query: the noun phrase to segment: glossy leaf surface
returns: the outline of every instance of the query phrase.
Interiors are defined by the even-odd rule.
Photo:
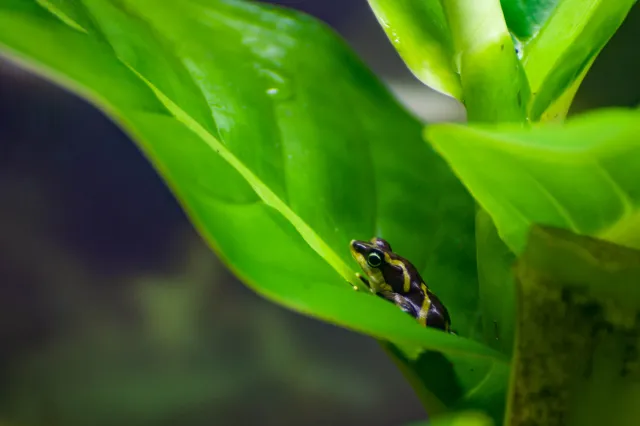
[[[526,40],[537,34],[537,33],[547,20],[561,0],[500,0],[506,22],[511,32],[518,38],[522,40]]]
[[[638,0],[622,0],[616,1],[600,0],[500,0],[509,29],[520,41],[521,56],[532,94],[529,110],[531,120],[564,118],[578,86],[598,54],[622,23],[631,8]],[[544,113],[563,97],[559,104],[548,114]]]
[[[506,125],[486,126],[466,126],[451,124],[434,125],[427,129],[427,138],[446,159],[474,196],[492,218],[501,237],[514,253],[521,253],[529,227],[533,223],[555,226],[571,230],[579,234],[590,235],[631,247],[640,247],[640,140],[636,137],[640,129],[640,116],[637,110],[612,109],[587,114],[574,118],[562,126],[540,124],[528,130]]]
[[[433,89],[458,99],[462,99],[459,71],[455,63],[455,52],[449,26],[440,2],[436,1],[412,0],[369,0],[370,5],[383,29],[402,58],[414,75],[425,84]]]
[[[332,32],[306,16],[271,7],[232,0],[192,0],[178,3],[147,0],[87,0],[80,2],[7,0],[0,5],[0,45],[9,57],[90,99],[130,133],[176,195],[199,231],[238,275],[257,292],[291,309],[406,347],[438,350],[483,366],[499,358],[493,350],[471,340],[423,328],[391,304],[362,292],[354,292],[346,281],[355,282],[356,267],[348,251],[350,239],[387,238],[397,252],[413,261],[452,313],[455,329],[463,336],[474,335],[478,310],[473,228],[473,201],[439,156],[421,142],[421,125],[401,108],[378,81]],[[473,379],[459,377],[464,386],[473,386]],[[419,377],[429,387],[429,375]]]

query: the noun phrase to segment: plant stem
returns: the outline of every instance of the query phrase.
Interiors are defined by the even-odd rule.
[[[457,64],[463,90],[463,102],[466,106],[469,121],[492,122],[526,122],[526,107],[529,97],[528,82],[515,52],[514,44],[505,22],[499,0],[441,0],[453,38]]]

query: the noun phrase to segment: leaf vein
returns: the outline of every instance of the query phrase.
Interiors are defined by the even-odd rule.
[[[223,144],[211,134],[142,75],[133,68],[125,63],[154,93],[170,112],[191,131],[195,133],[202,141],[229,163],[232,167],[238,171],[265,203],[278,211],[293,225],[310,247],[322,257],[348,282],[354,280],[354,275],[352,271],[318,234],[263,182]]]
[[[540,191],[543,196],[553,205],[556,211],[568,226],[570,230],[576,233],[580,233],[579,228],[571,216],[570,212],[550,190],[541,182],[539,180],[524,164],[520,163],[521,169],[523,171],[531,178],[531,180]]]
[[[619,197],[623,205],[624,212],[620,220],[623,220],[627,218],[632,215],[635,208],[633,201],[628,192],[623,189],[619,182],[616,181],[608,170],[604,168],[596,157],[593,162],[595,168],[599,171],[606,181],[610,184],[612,189]]]

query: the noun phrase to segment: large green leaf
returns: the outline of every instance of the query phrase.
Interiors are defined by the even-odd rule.
[[[484,126],[467,126],[448,124],[430,126],[426,131],[427,138],[449,163],[473,195],[493,219],[500,235],[514,253],[519,253],[524,245],[529,226],[534,223],[567,228],[579,234],[589,235],[632,247],[640,247],[640,140],[637,136],[640,131],[640,115],[637,110],[611,109],[579,116],[563,125],[537,125],[529,129],[506,125]]]
[[[454,325],[461,336],[473,336],[478,311],[473,236],[473,201],[437,155],[421,142],[421,125],[401,108],[377,80],[334,34],[309,17],[279,9],[235,0],[193,0],[178,2],[143,0],[26,1],[7,0],[0,3],[0,45],[11,58],[85,96],[116,120],[133,138],[167,182],[200,232],[237,274],[258,293],[297,311],[410,348],[431,349],[477,364],[479,370],[492,363],[505,372],[506,366],[492,350],[471,340],[422,327],[391,304],[362,292],[354,292],[346,281],[355,282],[356,265],[349,256],[348,243],[352,238],[364,239],[377,235],[389,240],[396,251],[413,260],[452,313]],[[457,377],[464,386],[474,386],[469,377]],[[428,374],[421,374],[419,383],[433,383]]]

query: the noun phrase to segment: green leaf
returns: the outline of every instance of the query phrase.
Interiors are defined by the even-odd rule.
[[[369,0],[370,5],[378,20],[391,42],[414,75],[425,84],[433,89],[458,99],[462,99],[462,94],[459,75],[454,59],[454,49],[448,25],[441,4],[436,1],[412,0]]]
[[[500,0],[505,19],[510,31],[519,39],[526,40],[536,35],[561,0]]]
[[[355,281],[356,266],[347,249],[350,239],[387,238],[397,252],[413,261],[449,309],[460,336],[473,336],[478,309],[473,237],[473,201],[442,160],[421,141],[421,125],[405,111],[334,33],[309,17],[273,7],[233,0],[190,0],[177,3],[148,0],[21,1],[7,0],[0,5],[0,47],[15,61],[58,82],[94,102],[128,132],[168,184],[198,230],[235,273],[255,291],[293,310],[406,347],[439,351],[481,365],[496,363],[507,369],[502,356],[472,340],[424,328],[394,306],[363,291],[354,292],[346,281]],[[420,378],[428,387],[432,381],[428,375]],[[474,383],[464,376],[459,378],[464,384]]]
[[[516,1],[502,0],[502,6],[510,29],[522,42],[522,61],[529,82],[532,95],[529,111],[531,120],[538,120],[551,105],[566,93],[568,94],[557,114],[564,117],[577,88],[598,54],[622,23],[636,0],[534,0]]]
[[[636,424],[640,411],[638,407],[640,367],[638,356],[640,348],[640,284],[640,252],[599,240],[577,235],[565,230],[536,226],[532,230],[524,255],[517,261],[516,274],[519,289],[518,306],[518,336],[507,423],[512,426],[542,424],[553,426],[630,425]]]
[[[579,85],[598,54],[620,26],[636,0],[482,0],[449,0],[440,2],[421,0],[368,0],[383,28],[409,68],[424,83],[463,102],[467,108],[469,121],[510,121],[517,122],[564,119]],[[516,47],[521,60],[514,53]]]
[[[414,422],[406,426],[493,426],[495,423],[486,415],[479,411],[465,411],[438,417],[432,421]]]
[[[480,305],[482,314],[484,343],[511,357],[515,336],[515,284],[512,271],[512,266],[515,261],[515,256],[500,238],[497,230],[491,218],[487,212],[479,207],[476,217],[476,234]]]
[[[640,141],[637,136],[640,131],[640,116],[637,110],[609,109],[576,117],[563,125],[539,125],[525,129],[508,125],[467,126],[451,124],[432,125],[426,131],[426,137],[448,162],[476,199],[492,218],[501,237],[515,254],[520,253],[524,245],[529,226],[534,223],[565,228],[581,234],[594,236],[631,247],[640,247]]]
[[[492,418],[495,424],[502,424],[506,405],[507,387],[510,371],[506,364],[498,362],[469,362],[463,358],[455,356],[444,356],[440,353],[429,351],[424,352],[416,359],[408,359],[395,348],[388,345],[382,346],[390,354],[400,369],[414,387],[420,389],[413,381],[429,379],[428,394],[418,391],[418,395],[423,401],[427,401],[428,412],[430,416],[438,416],[454,410],[481,410]]]

